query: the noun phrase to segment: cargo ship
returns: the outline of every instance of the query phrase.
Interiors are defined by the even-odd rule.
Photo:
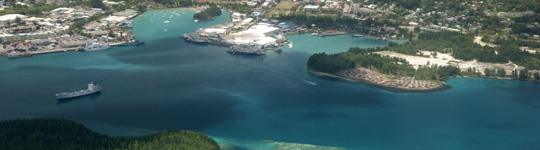
[[[88,84],[88,88],[83,90],[71,92],[67,92],[55,94],[55,96],[59,99],[67,99],[71,98],[78,97],[95,93],[100,92],[101,88],[100,86],[91,82],[92,83]]]

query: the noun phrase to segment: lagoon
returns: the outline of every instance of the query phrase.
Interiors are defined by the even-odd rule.
[[[212,22],[194,22],[190,19],[194,12],[186,10],[180,17],[169,18],[159,16],[160,11],[169,14],[173,11],[181,13],[185,10],[156,10],[145,13],[133,21],[133,30],[137,38],[145,40],[147,44],[136,47],[114,47],[109,50],[92,52],[64,52],[40,55],[19,59],[0,58],[0,120],[34,117],[49,117],[70,119],[84,124],[97,131],[113,135],[137,135],[159,130],[189,129],[205,133],[222,142],[230,142],[246,148],[259,148],[268,149],[272,144],[259,141],[264,140],[344,147],[351,149],[472,149],[540,149],[540,84],[520,81],[468,78],[452,78],[447,81],[451,88],[443,91],[416,93],[402,93],[389,91],[371,85],[313,74],[304,67],[310,55],[318,52],[335,53],[345,51],[352,46],[367,47],[386,46],[387,42],[365,37],[352,39],[350,35],[322,37],[299,34],[286,36],[294,43],[290,49],[287,44],[281,53],[269,52],[264,56],[230,55],[225,47],[187,43],[180,36],[203,27],[229,22],[228,13],[219,16]],[[92,80],[105,88],[101,93],[72,100],[56,102],[54,93],[82,88]],[[151,24],[150,17],[155,17]]]

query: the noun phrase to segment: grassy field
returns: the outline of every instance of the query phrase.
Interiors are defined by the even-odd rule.
[[[276,7],[275,8],[275,9],[282,10],[287,10],[291,9],[294,3],[289,1],[283,1],[279,3],[278,3]]]

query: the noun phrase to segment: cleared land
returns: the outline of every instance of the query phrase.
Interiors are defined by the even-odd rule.
[[[283,1],[279,3],[278,3],[276,7],[275,8],[275,9],[280,10],[290,10],[293,6],[294,3],[292,2],[287,1]]]
[[[524,67],[519,66],[511,62],[503,64],[499,63],[487,63],[479,62],[475,60],[471,61],[465,61],[456,59],[449,54],[441,53],[437,53],[436,57],[432,56],[430,51],[421,51],[423,55],[429,57],[414,56],[388,51],[381,51],[376,53],[386,56],[401,58],[406,59],[414,68],[418,68],[420,65],[424,66],[428,64],[431,65],[445,66],[450,65],[457,66],[463,71],[467,71],[468,68],[476,68],[477,71],[483,74],[485,69],[495,69],[502,68],[506,70],[507,76],[511,74],[512,70],[517,69],[523,69]]]

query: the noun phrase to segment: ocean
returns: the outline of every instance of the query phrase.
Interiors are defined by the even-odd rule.
[[[145,45],[134,47],[114,47],[108,50],[91,52],[61,52],[16,59],[0,58],[0,120],[39,117],[65,118],[79,122],[96,131],[116,136],[145,134],[161,130],[194,130],[210,135],[219,142],[231,143],[247,149],[271,149],[275,143],[262,140],[343,147],[351,149],[373,149],[380,150],[409,149],[413,150],[424,149],[452,150],[505,149],[536,150],[540,148],[540,84],[520,81],[471,78],[451,78],[446,81],[451,88],[441,91],[412,93],[391,91],[367,84],[314,74],[306,70],[306,62],[311,54],[323,52],[334,53],[346,51],[350,47],[374,47],[388,45],[387,41],[377,40],[369,37],[353,38],[349,35],[322,37],[307,34],[287,35],[288,39],[294,43],[290,46],[286,44],[281,53],[270,51],[265,56],[235,55],[225,52],[229,48],[211,45],[188,43],[183,40],[182,35],[204,27],[230,22],[228,11],[209,22],[192,22],[193,11],[176,10],[156,10],[147,12],[133,21],[135,37],[146,41]],[[57,101],[53,94],[81,89],[92,81],[101,85],[104,89],[101,93],[64,101]],[[182,15],[169,18],[173,11]],[[162,22],[169,19],[168,25]]]

